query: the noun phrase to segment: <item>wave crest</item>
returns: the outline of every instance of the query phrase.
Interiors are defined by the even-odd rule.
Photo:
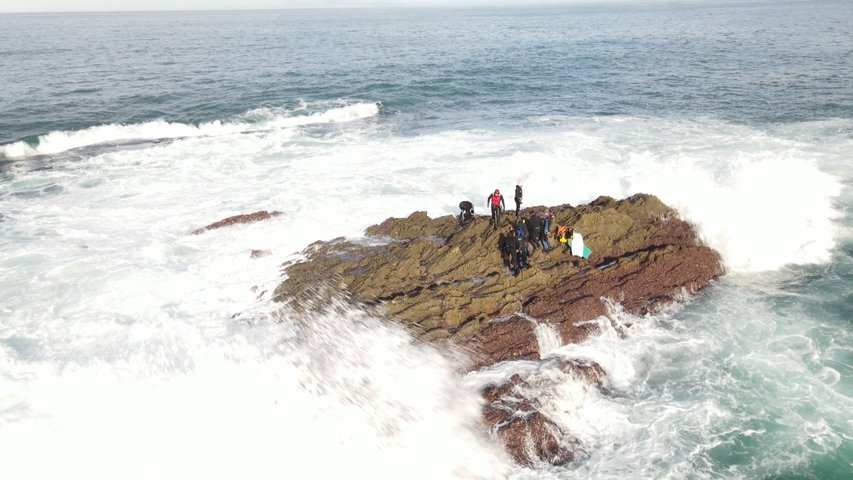
[[[82,147],[99,144],[137,140],[151,140],[209,136],[219,136],[275,129],[291,128],[315,124],[350,122],[373,117],[379,114],[379,103],[356,103],[307,114],[294,114],[306,110],[306,104],[297,110],[262,108],[252,110],[242,115],[241,121],[229,122],[216,121],[203,123],[196,125],[158,120],[135,124],[113,124],[99,125],[76,131],[55,131],[39,136],[35,147],[24,141],[20,141],[0,146],[0,157],[15,158],[23,158],[41,155],[51,155]]]

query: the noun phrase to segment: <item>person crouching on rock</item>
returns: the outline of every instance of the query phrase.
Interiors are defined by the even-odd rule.
[[[565,245],[568,253],[572,254],[571,244],[570,239],[573,234],[573,228],[566,225],[557,225],[555,233],[555,237],[560,243]]]
[[[524,252],[528,255],[531,253],[530,236],[529,230],[525,219],[522,219],[515,224],[515,230],[516,236],[520,243]]]
[[[517,274],[519,269],[518,258],[519,245],[514,233],[510,232],[511,233],[501,233],[499,240],[499,248],[504,265],[514,274]]]
[[[474,209],[473,204],[469,201],[463,201],[458,205],[461,211],[459,215],[459,221],[460,225],[466,224],[468,222],[473,219],[474,213]]]
[[[529,268],[530,266],[529,261],[530,247],[529,243],[526,239],[519,242],[518,255],[518,265],[519,269],[524,268]]]
[[[540,242],[542,238],[542,218],[538,215],[534,213],[526,222],[529,234],[529,241],[533,246],[535,248],[543,248]]]

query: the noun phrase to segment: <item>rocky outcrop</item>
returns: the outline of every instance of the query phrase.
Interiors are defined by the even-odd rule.
[[[531,324],[512,316],[518,312],[557,326],[565,343],[582,340],[595,329],[584,322],[606,314],[606,299],[622,305],[629,313],[643,314],[675,301],[686,291],[697,292],[723,272],[718,253],[698,243],[691,227],[654,196],[636,195],[620,202],[604,196],[587,205],[551,207],[556,223],[569,224],[584,235],[586,245],[594,251],[588,260],[569,255],[562,248],[533,252],[530,267],[516,276],[508,275],[497,248],[499,234],[491,226],[488,217],[478,217],[462,228],[453,215],[432,219],[421,211],[404,218],[392,218],[367,229],[365,240],[357,242],[340,239],[312,244],[303,252],[305,261],[286,266],[286,280],[276,288],[274,299],[298,306],[302,300],[343,293],[355,302],[376,307],[408,326],[419,337],[428,341],[448,341],[468,346],[476,356],[476,367],[514,358],[539,358]],[[522,216],[545,212],[544,206],[522,210]]]
[[[483,408],[483,418],[486,428],[499,437],[508,453],[521,465],[534,466],[536,462],[545,462],[554,465],[562,465],[574,460],[585,451],[580,442],[542,412],[540,402],[529,394],[530,384],[516,373],[501,385],[492,385],[485,388],[481,393],[485,401]],[[605,376],[600,366],[594,363],[560,361],[558,367],[562,371],[593,385],[601,386]]]
[[[311,308],[326,298],[342,296],[403,322],[416,336],[426,341],[457,345],[470,352],[470,370],[512,359],[541,360],[536,333],[538,323],[547,323],[558,331],[563,343],[581,341],[599,328],[594,320],[607,313],[608,304],[618,304],[629,313],[640,315],[654,311],[681,298],[685,292],[699,291],[724,272],[717,252],[699,244],[692,228],[656,197],[642,194],[618,201],[604,196],[586,205],[551,207],[555,224],[568,224],[584,235],[585,243],[593,252],[588,260],[569,255],[562,247],[534,251],[529,267],[513,277],[504,267],[498,248],[499,233],[492,228],[488,217],[477,217],[462,227],[453,215],[432,219],[421,211],[404,218],[391,218],[367,229],[365,238],[356,242],[340,239],[312,244],[303,251],[302,260],[285,266],[285,280],[275,289],[274,298],[295,308]],[[581,450],[578,443],[539,410],[536,400],[517,396],[523,378],[485,392],[484,419],[520,464],[542,461],[557,464],[569,462]],[[592,383],[600,383],[605,374],[599,366],[567,367]],[[545,206],[524,209],[521,217],[545,213]]]
[[[192,231],[195,235],[203,233],[209,230],[216,229],[236,224],[251,223],[264,220],[284,214],[278,211],[268,212],[264,210],[248,214],[242,214],[229,217]]]

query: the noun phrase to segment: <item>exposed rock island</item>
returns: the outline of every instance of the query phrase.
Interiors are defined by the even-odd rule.
[[[705,287],[724,271],[718,253],[699,243],[692,227],[655,196],[639,194],[623,200],[601,197],[586,205],[551,207],[555,224],[568,224],[584,235],[585,244],[593,251],[588,260],[571,255],[553,241],[551,251],[535,250],[530,258],[531,267],[514,276],[508,273],[498,250],[499,232],[492,227],[489,216],[478,216],[462,227],[454,215],[430,219],[425,212],[416,212],[405,218],[390,218],[367,229],[365,237],[355,242],[341,238],[312,244],[303,251],[302,260],[284,265],[285,279],[274,292],[274,299],[298,309],[322,305],[325,298],[342,296],[363,307],[373,308],[405,325],[416,337],[429,342],[462,347],[472,357],[467,369],[473,370],[511,359],[541,360],[535,329],[538,323],[552,324],[564,343],[577,342],[596,332],[596,322],[587,322],[607,314],[607,303],[619,304],[629,313],[643,316]],[[503,439],[508,452],[522,465],[541,461],[559,465],[571,461],[582,449],[579,442],[539,411],[537,400],[519,395],[525,380],[516,376],[504,384],[485,389],[484,422]],[[593,384],[600,384],[606,373],[597,364],[565,362],[559,368]],[[520,216],[543,215],[547,207],[524,208]],[[511,212],[504,216],[504,224],[515,219]]]

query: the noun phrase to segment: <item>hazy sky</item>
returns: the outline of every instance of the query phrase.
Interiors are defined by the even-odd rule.
[[[516,5],[569,4],[574,3],[665,3],[665,1],[641,0],[0,0],[0,12],[115,11],[174,10],[256,9],[303,8],[327,8],[357,6],[461,6]]]

